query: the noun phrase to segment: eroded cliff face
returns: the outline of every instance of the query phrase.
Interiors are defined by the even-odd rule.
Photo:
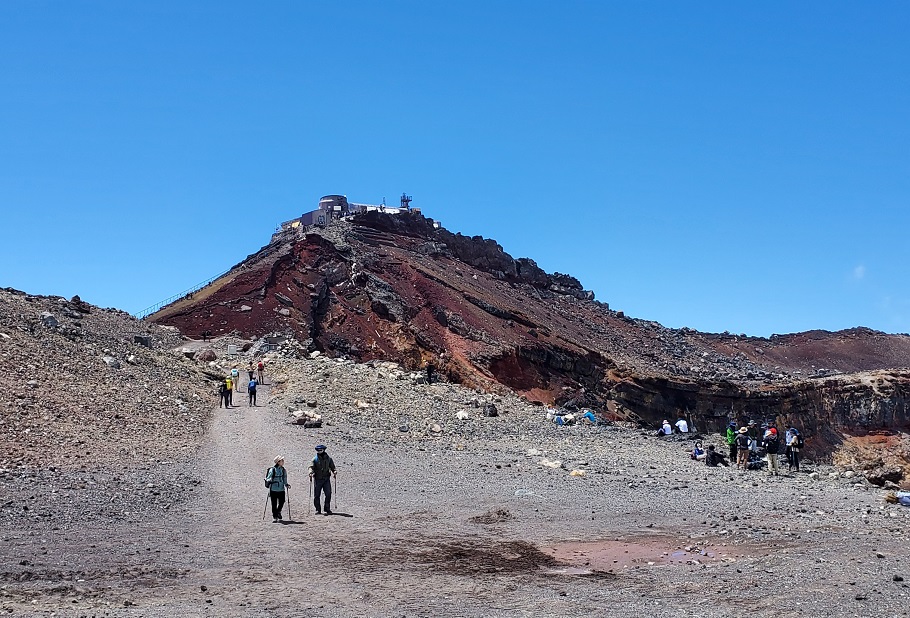
[[[375,212],[321,229],[292,230],[276,234],[269,245],[246,259],[222,279],[150,317],[156,322],[176,326],[187,334],[238,332],[245,337],[286,332],[309,348],[362,360],[390,359],[415,369],[430,362],[450,379],[483,389],[510,388],[535,401],[595,409],[652,423],[687,412],[701,429],[718,430],[730,419],[777,419],[780,425],[792,424],[819,438],[817,444],[833,445],[844,433],[907,428],[907,371],[882,371],[908,366],[910,337],[859,329],[837,333],[813,332],[766,339],[668,329],[654,322],[630,318],[600,302],[572,276],[546,273],[528,258],[512,259],[495,240],[452,234],[417,214],[389,215]]]

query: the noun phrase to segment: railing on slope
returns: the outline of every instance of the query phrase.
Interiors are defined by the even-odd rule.
[[[144,309],[134,315],[140,319],[144,319],[157,311],[163,307],[183,298],[188,297],[197,291],[207,286],[230,272],[232,268],[210,278],[182,292]]]

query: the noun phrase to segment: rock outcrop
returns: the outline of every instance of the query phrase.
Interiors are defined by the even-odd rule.
[[[416,213],[394,215],[372,212],[322,228],[300,228],[277,233],[266,247],[244,260],[218,281],[149,317],[194,337],[204,330],[256,338],[274,332],[291,333],[305,350],[362,361],[377,359],[394,361],[414,370],[430,363],[450,380],[488,390],[509,387],[531,400],[570,407],[592,407],[649,424],[680,413],[690,415],[700,429],[719,429],[730,419],[773,419],[802,428],[828,446],[848,432],[907,428],[910,335],[889,335],[861,328],[835,333],[820,331],[764,338],[669,329],[654,322],[631,318],[599,301],[572,276],[542,271],[531,258],[512,258],[496,241],[448,232]]]

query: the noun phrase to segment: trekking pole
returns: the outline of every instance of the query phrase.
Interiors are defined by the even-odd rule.
[[[268,493],[266,495],[266,499],[263,514],[262,519],[265,520],[269,502],[270,497]]]
[[[289,521],[293,521],[291,509],[291,504],[289,492],[289,488],[287,486],[285,490],[286,492],[287,501],[288,509],[288,513]]]
[[[337,474],[335,474],[334,476],[333,474],[334,480],[334,485],[335,485],[333,494],[334,496],[334,505],[336,510],[338,509],[337,500],[338,495],[337,497],[338,492],[337,487],[338,482],[337,481]]]

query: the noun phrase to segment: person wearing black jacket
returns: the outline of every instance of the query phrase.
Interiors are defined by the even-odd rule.
[[[309,469],[309,475],[314,481],[314,504],[317,515],[322,512],[320,501],[321,493],[325,493],[325,507],[324,511],[325,515],[331,515],[331,502],[332,488],[331,479],[337,476],[335,465],[332,459],[326,452],[326,447],[321,444],[315,447],[316,454],[311,463]]]

